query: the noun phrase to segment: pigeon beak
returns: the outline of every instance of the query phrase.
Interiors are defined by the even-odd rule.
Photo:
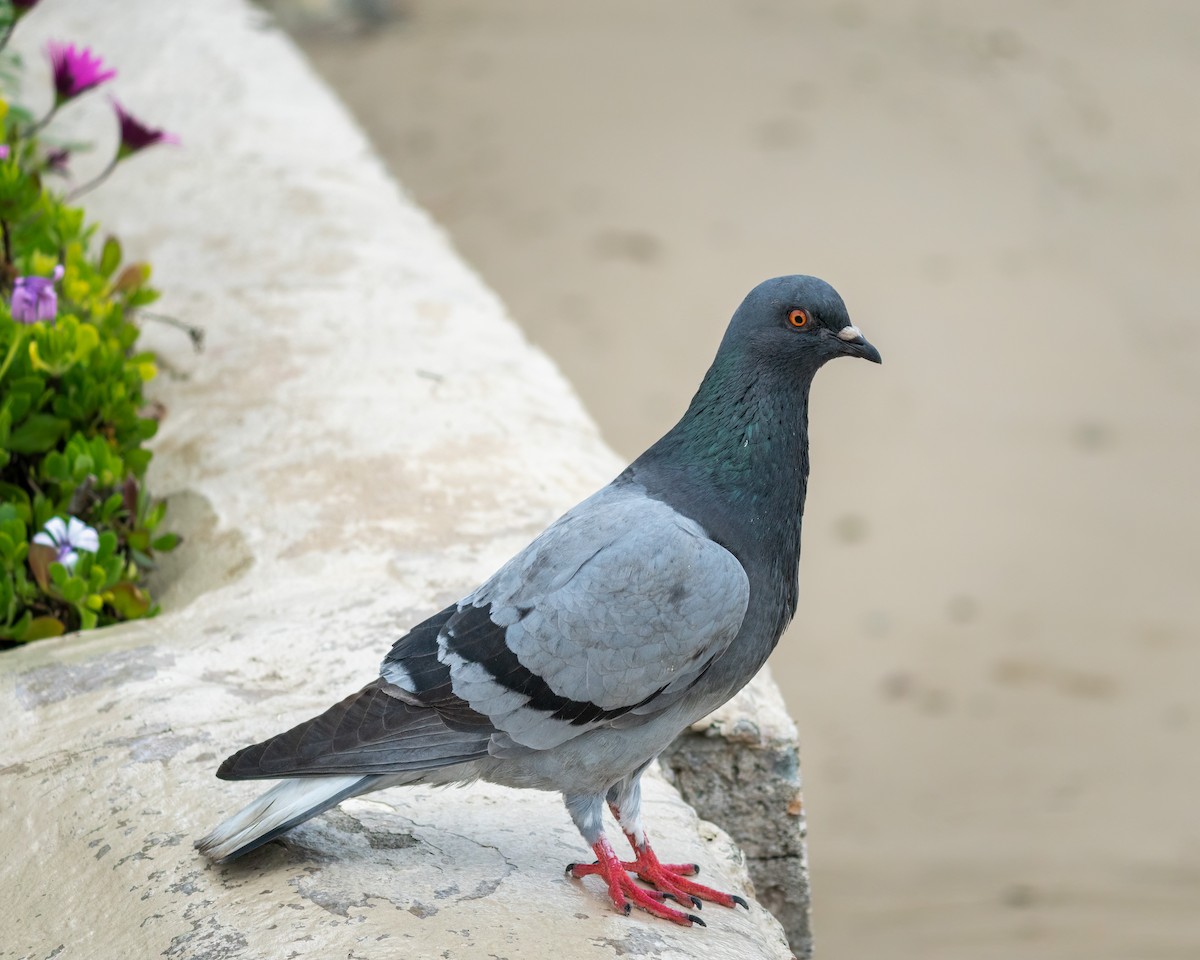
[[[861,357],[875,363],[882,363],[880,352],[862,336],[861,332],[856,326],[848,325],[837,332],[838,338],[846,344],[845,351],[850,354]]]

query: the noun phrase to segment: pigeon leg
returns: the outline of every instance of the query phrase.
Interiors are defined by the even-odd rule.
[[[723,892],[687,879],[698,872],[698,864],[663,864],[659,860],[642,831],[641,842],[631,833],[625,834],[636,854],[636,861],[624,866],[658,891],[682,903],[689,901],[697,908],[701,908],[701,901],[713,902],[730,908],[737,904],[748,909],[748,904],[742,897]]]
[[[615,802],[610,802],[609,807],[615,819],[622,824],[623,831],[634,852],[638,852],[639,844],[635,836],[640,830],[644,843],[645,833],[639,822],[634,825],[626,825],[626,821],[622,820],[621,812]],[[692,863],[684,863],[682,864],[658,864],[662,869],[674,874],[686,877],[694,876],[700,873],[700,864]],[[637,872],[640,865],[639,861],[623,861],[624,868],[630,872]]]
[[[698,864],[664,864],[659,861],[648,840],[640,814],[640,772],[616,785],[608,794],[609,807],[619,823],[635,854],[636,860],[623,866],[660,892],[682,904],[690,903],[698,910],[705,900],[729,907],[739,904],[748,908],[746,901],[741,897],[722,892],[687,879],[699,872]]]
[[[600,876],[606,883],[611,901],[618,911],[628,915],[635,906],[657,917],[685,926],[705,925],[700,918],[665,905],[663,901],[666,894],[657,890],[648,890],[638,885],[626,870],[630,866],[619,859],[605,835],[601,834],[592,847],[598,859],[594,864],[569,864],[566,870],[576,879],[593,875]]]

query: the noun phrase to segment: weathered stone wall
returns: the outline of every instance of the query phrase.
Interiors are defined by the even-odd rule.
[[[777,688],[765,670],[739,697],[686,731],[660,759],[664,774],[699,815],[724,826],[744,854],[759,902],[779,919],[798,958],[812,956],[811,901],[805,839],[806,824],[802,796],[797,732]]]
[[[183,149],[161,148],[129,161],[89,201],[90,212],[122,236],[128,254],[152,259],[166,296],[160,310],[207,328],[208,350],[198,357],[171,329],[149,327],[147,336],[166,362],[154,396],[167,407],[150,484],[172,500],[172,524],[188,538],[158,583],[167,612],[156,620],[38,644],[0,656],[0,701],[6,721],[0,776],[11,831],[0,871],[2,957],[614,957],[788,957],[784,933],[765,910],[706,910],[707,929],[684,930],[644,916],[616,916],[595,883],[566,880],[561,867],[587,853],[556,796],[479,785],[458,791],[399,790],[345,804],[244,861],[218,868],[198,857],[190,843],[259,789],[214,780],[215,765],[231,750],[310,715],[373,677],[382,653],[407,624],[469,589],[560,512],[620,469],[557,371],[520,333],[427,217],[404,198],[353,124],[280,34],[240,0],[123,0],[119,17],[89,0],[56,0],[31,13],[15,40],[33,64],[47,36],[91,45],[120,69],[119,96],[138,115],[181,135]],[[723,832],[698,819],[674,789],[655,777],[647,787],[647,814],[665,856],[698,860],[713,884],[750,891],[743,857]],[[715,819],[777,808],[774,796],[743,814],[744,792],[706,799]],[[95,97],[62,118],[94,131],[107,123],[107,105]],[[801,835],[795,831],[779,850],[793,851]]]

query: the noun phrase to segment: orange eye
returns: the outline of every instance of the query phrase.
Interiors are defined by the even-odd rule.
[[[789,321],[793,326],[798,328],[806,325],[809,321],[809,316],[806,310],[800,309],[792,309],[788,316]]]

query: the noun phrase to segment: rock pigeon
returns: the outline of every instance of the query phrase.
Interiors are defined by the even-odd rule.
[[[811,381],[820,366],[837,356],[882,360],[849,319],[840,295],[814,276],[784,276],[753,288],[734,314],[711,366],[681,420],[609,484],[568,511],[473,592],[419,624],[395,643],[381,664],[380,677],[314,719],[232,754],[216,772],[221,779],[280,779],[280,783],[196,843],[201,852],[219,862],[239,857],[347,798],[396,785],[489,781],[504,785],[562,792],[568,812],[598,861],[568,866],[571,876],[600,875],[615,907],[628,915],[633,906],[683,926],[702,921],[664,901],[699,907],[704,900],[729,906],[746,901],[691,881],[696,865],[661,863],[651,846],[640,812],[640,776],[682,730],[729,700],[762,666],[795,612],[802,513],[809,469],[807,417]],[[605,833],[602,813],[606,802],[632,847],[634,860],[620,861]]]

